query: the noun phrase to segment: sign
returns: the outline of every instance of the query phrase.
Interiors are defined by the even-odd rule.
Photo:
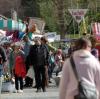
[[[68,10],[77,23],[79,24],[82,20],[86,13],[88,9],[68,9]]]
[[[54,42],[56,37],[57,32],[56,34],[56,32],[47,32],[49,33],[45,33],[44,36],[47,37],[47,38],[49,42]]]
[[[55,38],[57,33],[55,32],[47,32],[49,33],[45,33],[44,36],[46,36],[48,38]]]
[[[38,34],[42,34],[44,30],[45,25],[45,21],[42,19],[41,18],[29,17],[30,18],[29,21],[29,27],[28,27],[30,31],[34,26],[35,24],[36,28],[36,31],[33,32],[36,32]]]
[[[61,37],[60,35],[56,35],[55,40],[56,41],[60,41]]]

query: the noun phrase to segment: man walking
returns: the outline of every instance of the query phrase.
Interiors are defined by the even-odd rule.
[[[94,85],[96,87],[98,94],[98,98],[100,95],[100,64],[98,60],[91,54],[91,49],[92,45],[90,41],[91,40],[89,40],[85,38],[82,38],[78,40],[76,44],[76,46],[77,50],[75,52],[74,51],[72,56],[75,64],[76,69],[78,73],[79,78],[87,82],[89,82],[90,86],[91,84]],[[60,98],[58,99],[74,99],[74,96],[78,95],[79,92],[78,87],[78,80],[77,80],[72,68],[72,64],[70,62],[70,58],[66,60],[64,65],[63,68],[62,76],[60,86]]]
[[[30,60],[30,64],[33,66],[35,74],[35,76],[37,91],[35,92],[39,92],[41,89],[41,87],[44,93],[46,91],[45,86],[46,74],[45,76],[46,68],[46,67],[48,63],[48,58],[47,60],[48,55],[47,57],[47,51],[46,47],[42,44],[41,45],[41,41],[40,38],[36,38],[35,41],[35,45],[31,46],[29,54]]]

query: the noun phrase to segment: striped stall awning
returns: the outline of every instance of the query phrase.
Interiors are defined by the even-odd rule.
[[[0,29],[8,28],[6,29],[10,30],[14,30],[25,31],[26,27],[26,25],[21,22],[15,21],[11,19],[6,20],[4,19],[0,19]]]

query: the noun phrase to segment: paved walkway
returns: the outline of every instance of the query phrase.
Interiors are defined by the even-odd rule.
[[[34,91],[37,90],[32,88],[30,89],[24,89],[24,93],[2,93],[1,98],[2,99],[58,99],[58,88],[54,87],[49,87],[51,88],[47,88],[47,92],[43,92],[45,93],[41,92],[37,93]]]
[[[49,87],[48,87],[46,92],[42,92],[36,93],[35,91],[37,90],[33,88],[28,88],[24,89],[24,92],[22,93],[3,93],[1,94],[1,98],[0,99],[59,99],[58,96],[59,89],[56,87],[56,84],[54,80],[51,81],[53,82],[49,84]]]

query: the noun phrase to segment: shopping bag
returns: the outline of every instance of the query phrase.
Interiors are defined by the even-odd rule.
[[[14,92],[15,90],[15,84],[13,84],[10,82],[3,82],[2,85],[2,92]]]
[[[34,71],[32,66],[31,66],[28,71],[26,76],[30,77],[30,78],[34,79]]]

